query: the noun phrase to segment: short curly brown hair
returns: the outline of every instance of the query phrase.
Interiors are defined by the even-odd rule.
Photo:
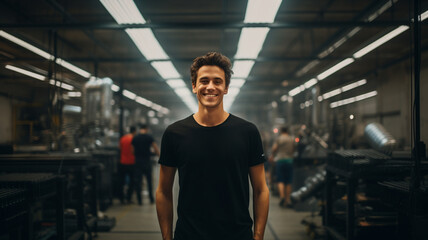
[[[190,72],[191,76],[192,84],[194,86],[196,85],[197,75],[198,70],[203,66],[207,65],[212,66],[218,66],[224,71],[225,75],[226,87],[228,87],[230,83],[231,76],[233,73],[232,68],[231,70],[232,66],[230,59],[222,54],[217,52],[208,52],[208,53],[202,56],[200,56],[194,59],[192,64],[190,68]]]

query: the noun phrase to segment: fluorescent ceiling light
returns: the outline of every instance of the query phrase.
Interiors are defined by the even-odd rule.
[[[345,67],[355,61],[351,58],[348,58],[344,60],[335,65],[317,76],[318,81],[319,80],[322,80],[336,72],[341,69]]]
[[[251,70],[255,62],[256,61],[250,60],[236,60],[238,61],[234,61],[233,67],[234,77],[240,78],[244,78],[244,79],[248,77]]]
[[[132,100],[133,100],[135,99],[137,95],[136,94],[125,89],[123,91],[123,95],[128,98]]]
[[[366,99],[377,95],[377,91],[373,91],[371,92],[354,97],[356,98],[356,101],[360,101]]]
[[[342,38],[331,46],[327,51],[329,51],[328,53],[323,56],[324,57],[328,55],[333,52],[333,51],[339,47],[344,43],[350,38],[362,29],[360,27],[356,27],[350,31],[346,36]],[[389,1],[386,3],[381,7],[374,13],[365,19],[365,21],[371,22],[392,6],[392,2],[396,2],[399,0],[392,0],[394,1]]]
[[[234,98],[239,94],[240,90],[239,88],[231,87],[233,88],[229,88],[227,94],[226,93],[225,97],[232,97]]]
[[[333,90],[322,95],[322,96],[324,100],[340,94],[342,92],[340,88]]]
[[[11,70],[25,75],[39,80],[43,81],[47,78],[45,76],[20,68],[10,65],[6,65],[5,68]]]
[[[90,73],[79,68],[64,60],[60,58],[57,58],[56,61],[56,63],[78,74],[85,78],[90,78],[91,76],[91,74]]]
[[[350,38],[352,37],[362,29],[359,27],[355,27],[350,31],[342,38],[338,41],[326,48],[325,50],[318,54],[318,58],[323,58],[329,55],[336,49],[340,46]],[[389,1],[381,7],[374,13],[368,17],[363,20],[366,21],[370,22],[377,18],[377,17],[385,11],[392,6],[392,2],[394,3],[398,1],[399,0],[392,0],[394,1]],[[298,78],[307,72],[319,63],[319,61],[317,60],[313,60],[295,74]]]
[[[159,112],[161,111],[163,107],[157,104],[154,104],[150,107],[153,109]]]
[[[421,21],[423,21],[428,18],[428,10],[426,11],[425,12],[421,14]]]
[[[249,0],[247,6],[244,22],[247,23],[270,23],[274,22],[274,20],[282,0]]]
[[[184,88],[178,88],[174,89],[175,93],[181,98],[185,98],[189,96],[192,96],[192,93],[190,91],[187,87],[182,87]]]
[[[373,92],[369,92],[365,94],[363,94],[358,96],[345,99],[335,102],[331,103],[330,106],[331,108],[335,108],[341,106],[356,102],[372,97],[376,96],[377,95],[377,91],[371,91]]]
[[[161,113],[166,115],[167,114],[170,112],[168,108],[162,107],[161,105],[155,104],[154,105],[152,108]]]
[[[229,87],[233,87],[240,88],[244,85],[246,81],[245,79],[237,78],[232,78],[230,82]]]
[[[145,106],[150,107],[152,106],[153,102],[150,101],[142,97],[138,96],[135,99],[135,101]]]
[[[397,2],[399,0],[392,0],[394,1],[389,1],[387,2],[382,6],[375,12],[371,14],[371,15],[367,17],[366,21],[370,22],[377,18],[380,15],[392,6],[392,4]]]
[[[73,86],[66,83],[62,82],[61,87],[62,88],[66,90],[69,90],[70,91],[74,89],[74,87]]]
[[[297,87],[289,91],[288,95],[293,97],[294,96],[298,94],[302,91],[300,87],[301,86]]]
[[[176,79],[181,77],[179,73],[178,73],[176,69],[173,65],[171,61],[154,61],[156,62],[151,62],[151,64],[156,70],[160,75],[162,78],[167,79]]]
[[[244,23],[273,23],[282,0],[248,0]],[[269,28],[259,30],[247,29],[244,28],[241,33],[237,52],[234,58],[257,58],[265,40]],[[247,78],[255,62],[253,61],[235,61],[233,66],[234,76],[238,78]],[[227,112],[234,100],[233,98],[228,98],[224,104],[226,110]]]
[[[54,79],[52,79],[48,82],[52,85],[57,85],[55,86],[60,87],[66,90],[69,90],[70,91],[74,89],[74,87],[70,85],[63,82],[57,80],[56,82]]]
[[[117,22],[117,23],[122,24],[130,24],[139,23],[143,24],[147,22],[145,20],[143,17],[136,6],[133,0],[100,0],[100,1]]]
[[[5,38],[31,51],[44,58],[49,60],[53,60],[54,58],[52,55],[40,49],[35,47],[32,45],[1,30],[0,31],[0,36]],[[80,75],[86,78],[90,78],[91,74],[71,64],[60,58],[56,58],[56,63]]]
[[[327,99],[340,94],[340,93],[348,91],[352,89],[363,85],[366,84],[367,80],[365,79],[363,79],[356,82],[349,84],[326,93],[322,95],[323,100],[324,99]]]
[[[118,92],[120,89],[120,87],[114,84],[111,85],[111,90],[115,92]]]
[[[258,57],[259,53],[261,50],[266,37],[268,32],[269,32],[269,28],[243,28],[239,39],[237,50],[237,52],[235,56],[236,59],[244,58],[255,59]]]
[[[392,39],[398,35],[410,28],[407,26],[403,25],[393,30],[382,37],[373,42],[355,53],[353,55],[354,58],[360,58],[370,52],[383,44],[388,41]]]
[[[186,85],[185,82],[181,79],[171,79],[166,81],[169,86],[173,89],[179,88],[183,88],[187,86]]]
[[[235,100],[237,95],[239,94],[240,90],[241,89],[236,87],[232,87],[228,89],[228,93],[225,95],[224,96],[223,102],[223,106],[225,110],[225,111],[229,111],[230,108],[232,104]]]
[[[318,55],[319,58],[323,58],[329,55],[335,50],[348,40],[348,36],[344,36],[346,37],[343,37],[336,42],[325,50],[319,54]]]
[[[317,65],[321,62],[318,60],[314,60],[310,62],[304,67],[296,73],[296,76],[299,77],[301,76]]]
[[[161,109],[161,112],[166,115],[167,114],[170,112],[169,109],[164,107],[164,108]]]
[[[357,87],[362,85],[366,84],[367,80],[366,79],[362,79],[362,80],[352,83],[348,85],[344,86],[341,88],[342,92],[345,92]]]
[[[20,46],[25,48],[42,57],[49,60],[53,60],[54,57],[50,54],[28,43],[16,37],[1,30],[0,31],[0,36]]]
[[[313,78],[308,81],[304,83],[304,87],[307,89],[311,87],[317,83],[319,81],[315,78]]]
[[[69,92],[66,94],[70,97],[81,97],[81,92]]]
[[[197,104],[193,95],[191,91],[186,87],[181,87],[183,88],[175,88],[174,90],[175,92],[181,99],[192,112],[197,112],[198,108],[198,104]]]
[[[169,59],[168,55],[166,54],[156,38],[153,33],[151,29],[127,29],[124,31],[126,31],[137,47],[147,60],[158,60]]]

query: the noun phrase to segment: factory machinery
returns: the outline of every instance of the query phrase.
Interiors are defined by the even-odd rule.
[[[62,136],[55,141],[47,144],[45,148],[35,148],[31,146],[21,147],[15,147],[14,151],[1,152],[0,157],[0,206],[1,224],[0,239],[18,240],[23,239],[92,239],[101,231],[109,231],[115,224],[115,218],[110,218],[102,213],[113,203],[115,184],[114,177],[116,173],[119,154],[117,141],[112,135],[112,95],[110,79],[94,79],[85,83],[82,109],[65,104],[62,113]]]
[[[349,240],[360,239],[428,239],[428,231],[425,229],[428,223],[428,191],[427,187],[428,165],[427,161],[422,161],[418,170],[422,178],[415,189],[413,183],[415,171],[415,165],[410,152],[400,151],[395,151],[396,141],[379,123],[371,123],[365,127],[365,135],[371,146],[371,149],[339,150],[330,153],[326,164],[314,175],[305,179],[305,185],[292,193],[291,199],[295,204],[314,197],[319,198],[323,209],[319,212],[322,217],[322,227],[315,224],[312,220],[305,219],[301,222],[306,224],[313,239],[345,239]]]

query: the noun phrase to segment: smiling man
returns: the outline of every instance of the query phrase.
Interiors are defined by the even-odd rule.
[[[269,191],[265,181],[264,164],[265,160],[260,135],[255,125],[225,111],[223,107],[223,96],[227,93],[232,73],[230,59],[219,53],[211,52],[194,60],[190,70],[191,74],[193,92],[197,96],[199,107],[198,112],[169,126],[163,135],[159,163],[161,164],[158,188],[156,192],[156,204],[159,222],[163,239],[170,240],[209,240],[213,239],[230,240],[240,240],[263,239],[268,214],[269,198]],[[179,196],[177,209],[178,217],[175,230],[173,235],[173,211],[172,188],[177,168],[179,173]],[[249,211],[249,182],[249,178],[253,189],[253,200],[254,230]]]

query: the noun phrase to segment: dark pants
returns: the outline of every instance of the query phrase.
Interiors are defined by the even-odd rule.
[[[142,189],[142,178],[144,175],[146,179],[149,196],[151,203],[155,202],[154,201],[152,182],[152,169],[151,165],[147,165],[149,166],[139,166],[134,169],[136,169],[135,180],[136,188],[136,193],[138,201],[141,205],[142,201],[142,197],[141,195]]]
[[[135,187],[135,169],[136,169],[135,165],[128,165],[120,164],[118,170],[119,174],[119,178],[120,184],[119,182],[120,187],[119,192],[119,198],[122,203],[124,202],[124,190],[123,190],[125,183],[126,176],[128,176],[130,181],[128,187],[126,199],[130,202],[132,194]]]

